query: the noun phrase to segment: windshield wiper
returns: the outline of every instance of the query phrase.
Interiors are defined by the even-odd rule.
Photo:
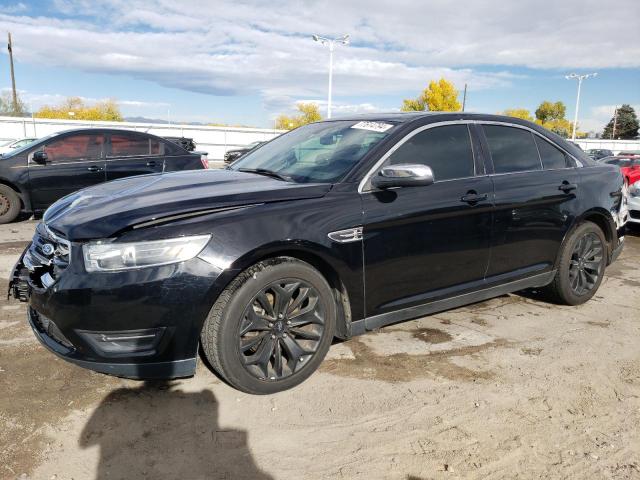
[[[283,175],[271,170],[262,168],[238,168],[237,171],[248,173],[253,173],[267,176],[278,179],[283,181],[290,182],[292,181],[291,177]]]

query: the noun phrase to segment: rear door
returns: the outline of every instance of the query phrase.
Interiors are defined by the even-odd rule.
[[[107,147],[106,168],[106,179],[111,180],[132,176],[162,172],[164,167],[165,143],[157,138],[139,133],[122,131],[110,133]]]
[[[494,124],[484,124],[481,129],[484,133],[483,145],[489,154],[495,193],[495,212],[491,246],[491,255],[487,276],[488,283],[501,283],[550,270],[555,262],[562,240],[575,218],[577,210],[580,178],[572,159],[562,150],[537,134],[523,127]]]
[[[31,153],[29,160],[29,178],[33,207],[39,210],[47,207],[60,198],[77,190],[106,181],[103,155],[105,139],[102,133],[84,132],[86,133],[73,134],[54,138],[41,149],[47,154],[47,161],[43,164],[33,162]]]
[[[420,305],[461,292],[477,289],[483,285],[489,257],[493,194],[491,180],[485,173],[481,158],[473,155],[481,150],[471,134],[470,125],[457,122],[449,125],[429,126],[420,128],[401,141],[401,145],[394,147],[388,159],[374,173],[387,164],[423,164],[431,166],[436,181],[432,185],[398,188],[383,191],[374,189],[365,183],[362,194],[364,217],[363,224],[366,301],[366,315],[370,317],[413,306]]]

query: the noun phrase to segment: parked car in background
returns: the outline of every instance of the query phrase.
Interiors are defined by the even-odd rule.
[[[596,161],[606,157],[613,156],[614,154],[611,150],[605,149],[590,149],[585,152],[588,156]]]
[[[625,151],[620,151],[618,154],[618,156],[628,156],[626,157],[634,156],[632,157],[640,156],[640,150],[623,150]]]
[[[608,157],[601,159],[601,162],[619,167],[623,176],[626,185],[632,185],[635,181],[640,180],[640,156],[636,157],[632,156],[615,156],[613,157]]]
[[[163,138],[181,146],[181,147],[190,152],[196,151],[196,144],[192,138],[182,137],[163,137]]]
[[[629,192],[628,203],[628,217],[627,222],[631,225],[636,227],[640,227],[640,176],[634,183],[630,184],[628,191]]]
[[[245,154],[265,143],[264,141],[257,141],[249,144],[244,147],[232,149],[227,151],[224,156],[224,163],[230,163],[236,160]]]
[[[0,157],[0,223],[12,222],[21,211],[31,213],[40,212],[62,197],[80,189],[110,180],[137,175],[172,171],[209,168],[206,157],[188,152],[178,145],[150,134],[116,129],[80,129],[56,133],[9,152]]]
[[[272,393],[298,385],[320,365],[334,338],[348,338],[394,323],[529,288],[544,289],[550,300],[569,305],[583,304],[597,292],[606,268],[623,249],[624,229],[621,218],[624,196],[622,175],[616,166],[597,163],[562,138],[533,123],[511,117],[463,113],[416,112],[333,119],[303,126],[270,141],[224,169],[127,178],[80,191],[52,204],[10,276],[10,290],[15,298],[29,302],[28,318],[35,334],[46,347],[70,362],[101,372],[133,378],[167,378],[194,375],[200,345],[213,368],[232,386],[255,395]]]
[[[24,138],[16,140],[10,141],[0,146],[0,155],[3,155],[12,151],[16,149],[28,145],[38,139],[34,137],[29,138]]]

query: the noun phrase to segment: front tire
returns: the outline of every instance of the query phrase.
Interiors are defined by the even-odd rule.
[[[205,355],[218,374],[232,386],[242,391],[253,394],[269,394],[288,389],[300,384],[316,370],[326,355],[334,335],[336,319],[336,307],[331,288],[323,276],[308,263],[289,257],[278,257],[261,262],[242,272],[222,293],[209,313],[201,334],[201,342]]]
[[[0,184],[0,224],[4,224],[9,223],[16,219],[20,212],[20,208],[21,204],[20,199],[16,192],[10,187],[6,185]]]
[[[560,255],[557,272],[552,283],[544,289],[553,302],[568,305],[578,305],[586,302],[595,295],[602,281],[607,261],[607,245],[605,237],[601,229],[592,222],[584,222],[573,231],[563,246]]]

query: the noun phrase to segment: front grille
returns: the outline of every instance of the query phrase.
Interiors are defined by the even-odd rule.
[[[68,266],[70,262],[70,243],[64,239],[52,232],[41,222],[37,227],[31,244],[23,259],[25,266],[30,272],[30,278],[36,287],[47,287],[56,280],[59,276]]]
[[[41,331],[60,344],[68,348],[74,348],[70,341],[65,337],[57,326],[52,320],[45,316],[40,314],[31,308],[31,317],[39,331]]]
[[[640,211],[632,210],[629,211],[629,216],[634,219],[640,219]]]

